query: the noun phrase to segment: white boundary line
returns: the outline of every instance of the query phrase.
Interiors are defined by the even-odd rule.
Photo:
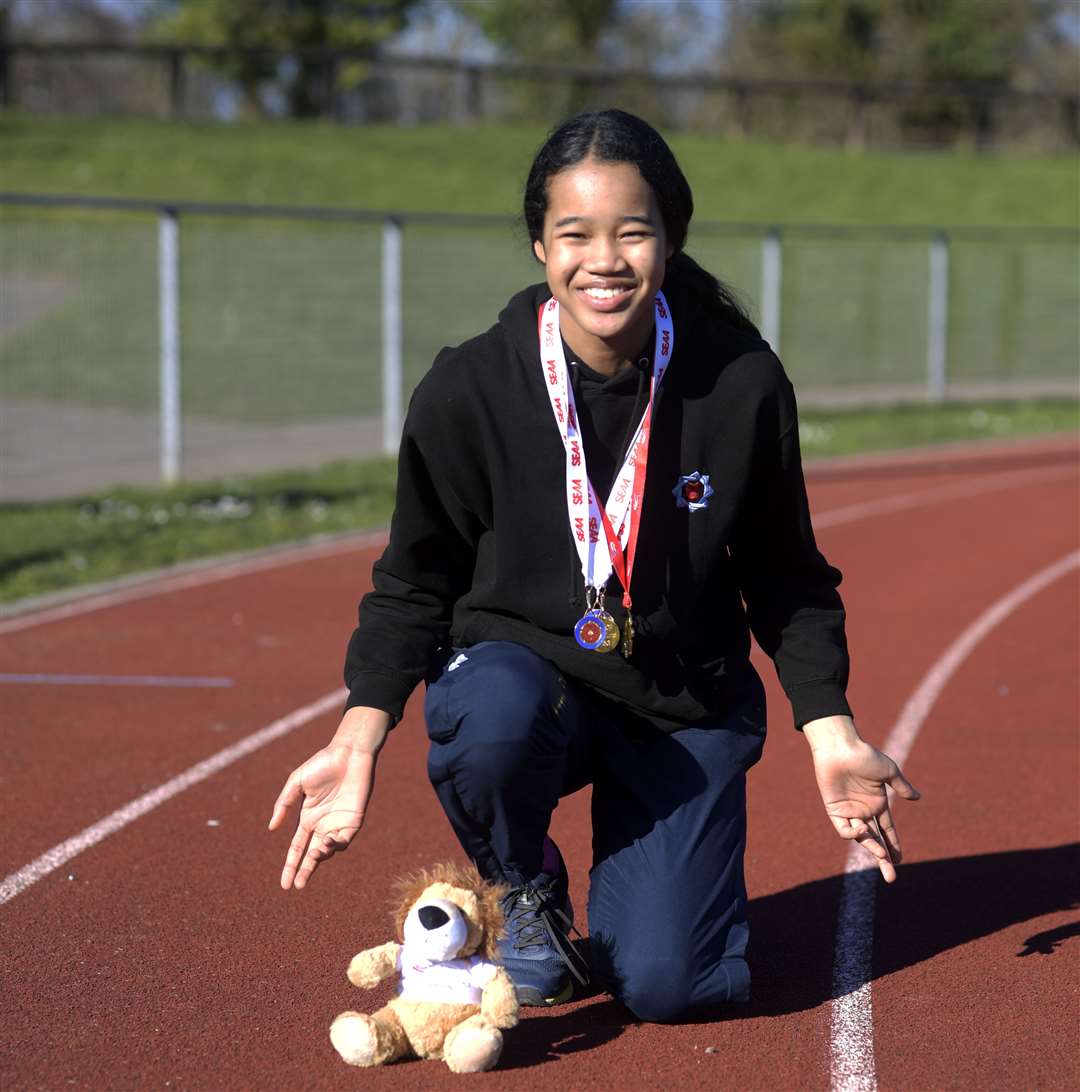
[[[234,679],[223,677],[137,675],[133,676],[26,673],[0,673],[0,684],[26,685],[123,686],[142,686],[172,688],[228,688],[234,685]]]
[[[195,563],[183,572],[167,571],[157,574],[142,574],[122,579],[99,593],[80,595],[53,607],[0,617],[0,636],[110,607],[270,569],[383,545],[387,542],[387,530],[333,540],[329,542],[272,548],[237,560],[221,562],[218,558]],[[1001,473],[986,482],[956,483],[829,510],[813,517],[813,527],[818,530],[872,516],[1034,483],[1073,476],[1077,468],[1052,467]]]
[[[871,1006],[869,989],[872,942],[873,887],[870,891],[869,914],[865,902],[860,907],[854,885],[867,883],[853,879],[853,896],[848,896],[848,874],[841,903],[834,981],[842,984],[833,1005],[833,1032],[831,1041],[833,1088],[844,1089],[875,1089]],[[336,690],[244,738],[124,806],[0,881],[0,906],[71,859],[177,795],[265,745],[343,703],[345,692]],[[912,697],[886,743],[886,751],[902,762],[930,707],[959,663],[989,630],[1028,597],[1080,561],[1078,552],[1033,578],[996,605],[954,644]],[[277,556],[251,559],[143,587],[130,588],[12,621],[35,624],[153,595],[226,579],[232,576],[362,548],[364,540],[348,540]],[[879,513],[886,499],[822,514],[836,525]],[[902,508],[941,498],[945,488],[904,495]],[[1030,482],[1034,471],[1001,476],[994,481],[1009,479],[1001,488]],[[850,858],[848,872],[851,877],[866,876],[865,868],[851,869]],[[841,966],[844,951],[851,953],[852,963]],[[376,544],[385,540],[383,535],[366,536]],[[844,927],[854,915],[854,933]],[[907,736],[897,735],[908,721]],[[988,491],[975,483],[975,492]],[[1055,469],[1054,477],[1065,476]]]
[[[899,470],[935,467],[949,473],[977,471],[979,462],[990,462],[1012,457],[1024,459],[1062,457],[1076,458],[1080,453],[1080,433],[1068,429],[1055,432],[1002,440],[996,437],[972,441],[963,441],[924,445],[884,452],[869,452],[846,455],[823,456],[804,460],[803,467],[808,477],[827,478],[835,474],[845,474],[851,471]]]
[[[0,905],[5,903],[76,856],[172,798],[267,744],[335,708],[342,708],[347,693],[341,688],[334,691],[253,733],[195,765],[163,784],[125,805],[73,837],[55,846],[27,865],[0,881]]]
[[[852,844],[847,857],[837,924],[830,1025],[830,1088],[836,1092],[874,1092],[877,1086],[874,1052],[871,979],[877,868],[867,867],[865,851]],[[1080,568],[1080,551],[1076,551],[1043,569],[997,600],[957,637],[930,669],[907,701],[881,749],[902,766],[907,759],[922,726],[949,680],[981,641],[1025,602],[1074,569]]]
[[[274,547],[235,559],[209,559],[183,567],[182,571],[168,570],[152,574],[138,574],[107,585],[99,592],[76,596],[56,606],[0,619],[0,635],[122,604],[280,567],[338,555],[387,543],[387,531],[346,536],[326,542],[294,546]]]
[[[1075,477],[1078,469],[1051,467],[1001,473],[988,480],[976,482],[955,482],[929,489],[893,495],[832,509],[812,518],[812,525],[815,531],[873,516],[882,515],[955,499],[965,499],[983,494],[1031,484]]]

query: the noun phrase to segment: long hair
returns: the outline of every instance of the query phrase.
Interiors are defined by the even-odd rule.
[[[732,291],[683,251],[694,206],[691,188],[668,145],[656,130],[641,118],[617,109],[577,114],[556,128],[537,152],[527,178],[523,200],[524,221],[531,242],[541,241],[548,204],[548,182],[553,176],[589,158],[608,163],[633,163],[655,194],[669,243],[675,248],[668,264],[665,282],[677,284],[724,323],[757,335],[756,327]]]

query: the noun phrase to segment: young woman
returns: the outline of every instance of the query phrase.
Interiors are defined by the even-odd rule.
[[[640,1019],[671,1021],[714,1002],[747,999],[744,774],[760,755],[766,727],[762,684],[749,663],[750,632],[773,660],[807,742],[825,808],[839,835],[862,843],[891,882],[900,853],[885,786],[910,800],[918,797],[892,760],[858,737],[845,696],[848,663],[838,574],[816,549],[805,495],[792,390],[778,360],[722,286],[682,252],[693,207],[690,188],[663,139],[643,121],[618,110],[576,116],[553,133],[533,162],[525,193],[525,222],[547,281],[514,295],[491,330],[439,356],[413,396],[401,444],[397,500],[388,547],[376,566],[347,655],[348,708],[332,742],[291,774],[275,806],[271,830],[302,803],[281,886],[304,887],[318,863],[347,846],[362,825],[379,752],[413,688],[425,678],[430,778],[463,848],[486,876],[510,885],[503,956],[524,1003],[563,1001],[588,973],[566,936],[572,919],[565,869],[546,828],[558,798],[591,782],[594,856],[588,910],[592,970]]]

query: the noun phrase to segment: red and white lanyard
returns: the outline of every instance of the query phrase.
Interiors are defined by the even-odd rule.
[[[550,403],[566,452],[566,492],[569,521],[581,565],[587,593],[603,591],[614,569],[623,587],[623,606],[630,610],[630,583],[643,503],[653,407],[657,393],[671,358],[674,340],[673,324],[664,294],[658,293],[655,300],[656,337],[649,400],[603,508],[588,477],[583,444],[559,326],[559,303],[554,297],[539,310],[540,358]]]

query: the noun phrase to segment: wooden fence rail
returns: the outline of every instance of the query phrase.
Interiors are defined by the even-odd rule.
[[[747,78],[704,71],[667,75],[640,69],[476,62],[440,56],[399,56],[373,50],[296,49],[288,52],[175,45],[89,42],[39,43],[0,40],[0,107],[49,111],[157,113],[176,118],[194,116],[189,89],[195,73],[204,78],[208,65],[230,58],[277,66],[289,61],[317,74],[311,98],[315,114],[345,121],[391,121],[442,120],[465,124],[494,119],[555,120],[542,115],[598,102],[633,105],[652,95],[664,125],[725,131],[728,135],[796,135],[842,142],[857,149],[873,143],[936,145],[963,143],[981,150],[1010,143],[1032,131],[1034,118],[1044,134],[1039,147],[1059,149],[1080,147],[1080,95],[1075,91],[1020,91],[990,83],[857,83],[820,79]],[[162,91],[152,103],[129,94],[132,103],[118,108],[116,94],[105,94],[106,82],[124,82],[114,69],[118,61],[154,66]],[[79,79],[77,92],[62,90],[66,74],[95,63],[114,67]],[[376,106],[364,101],[365,85],[384,84]],[[426,82],[426,106],[416,108],[413,90]],[[340,76],[351,65],[351,82]],[[702,102],[724,103],[703,109]],[[385,92],[391,82],[397,93]]]

